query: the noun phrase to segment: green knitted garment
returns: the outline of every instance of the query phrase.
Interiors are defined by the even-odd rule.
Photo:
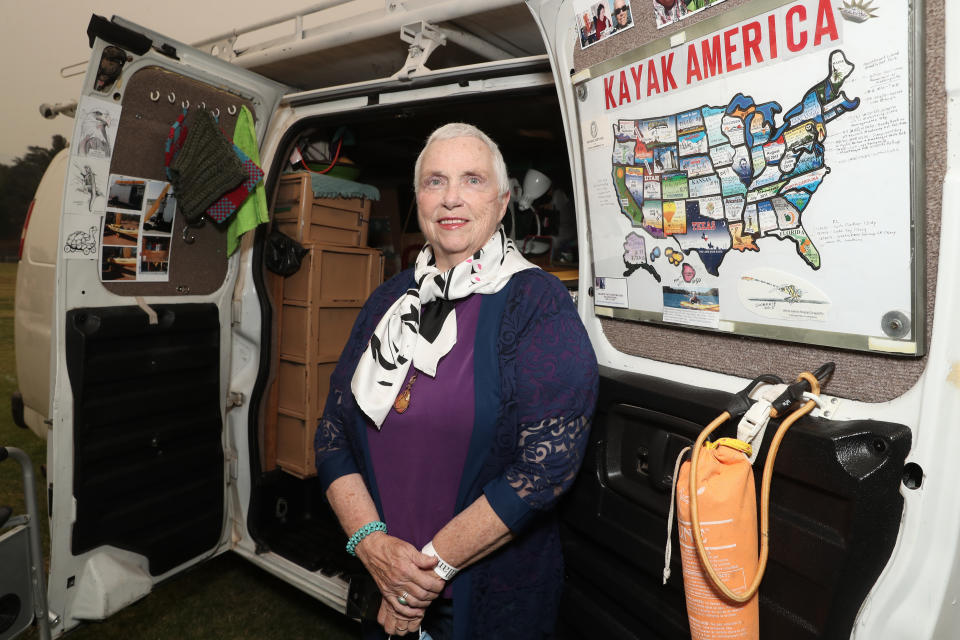
[[[189,129],[182,148],[170,166],[173,186],[179,209],[191,223],[200,218],[207,209],[225,193],[238,186],[245,178],[241,163],[233,149],[233,145],[221,132],[217,123],[209,112],[201,110],[196,115]]]

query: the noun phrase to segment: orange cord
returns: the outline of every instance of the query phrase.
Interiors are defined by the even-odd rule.
[[[771,442],[762,476],[760,507],[760,526],[761,544],[756,574],[752,583],[745,593],[738,594],[729,589],[716,572],[711,563],[703,543],[698,510],[696,470],[700,451],[709,435],[732,416],[726,411],[715,419],[702,431],[691,450],[690,469],[690,510],[695,547],[699,558],[713,585],[725,598],[738,603],[747,603],[756,593],[765,572],[769,551],[769,494],[774,464],[780,444],[787,431],[795,422],[808,413],[816,406],[816,402],[809,400],[803,405],[795,410],[785,418],[776,432]],[[812,395],[820,395],[820,386],[817,378],[807,371],[798,376],[797,381],[805,380],[809,383]],[[776,417],[775,412],[771,412],[771,416]]]
[[[310,168],[302,151],[297,146],[297,151],[299,152],[302,159],[301,161],[305,169],[310,172],[323,175],[327,173],[335,166],[338,161],[343,141],[342,136],[338,141],[338,145],[333,158],[329,166],[325,169],[321,171],[317,171]]]

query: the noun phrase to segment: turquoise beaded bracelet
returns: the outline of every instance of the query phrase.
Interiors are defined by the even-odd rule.
[[[374,521],[363,526],[359,529],[351,536],[346,545],[346,550],[351,556],[356,556],[355,550],[357,545],[369,535],[377,531],[381,531],[386,533],[387,529],[385,523],[381,521]]]

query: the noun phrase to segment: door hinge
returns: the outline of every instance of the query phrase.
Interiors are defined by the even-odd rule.
[[[227,484],[231,484],[238,479],[238,457],[235,451],[231,450],[224,450],[224,457],[226,464],[226,468],[228,475],[227,480]]]

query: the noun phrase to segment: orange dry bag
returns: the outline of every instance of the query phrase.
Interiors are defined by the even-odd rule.
[[[698,514],[703,545],[715,571],[726,586],[735,593],[746,594],[756,574],[758,550],[756,498],[752,466],[742,448],[750,446],[737,440],[724,438],[704,446],[699,455],[696,476]],[[754,640],[759,638],[759,611],[757,594],[744,603],[734,602],[726,598],[713,586],[698,555],[693,534],[690,504],[690,460],[681,466],[677,482],[678,524],[687,611],[692,640]]]
[[[733,408],[722,413],[701,432],[691,450],[690,460],[676,474],[679,530],[688,617],[693,640],[759,639],[759,615],[757,591],[764,574],[769,553],[769,499],[773,470],[780,444],[790,426],[819,404],[820,381],[833,373],[834,363],[826,363],[813,374],[805,372],[766,408],[769,417],[781,417],[780,411],[796,406],[782,421],[770,442],[762,475],[760,505],[760,535],[762,539],[758,554],[757,516],[754,479],[748,456],[751,451],[750,445],[738,439],[722,438],[715,443],[706,442],[710,434],[730,418]],[[747,398],[750,389],[763,379],[759,378],[737,396],[739,406]],[[663,582],[669,577],[669,534]]]

